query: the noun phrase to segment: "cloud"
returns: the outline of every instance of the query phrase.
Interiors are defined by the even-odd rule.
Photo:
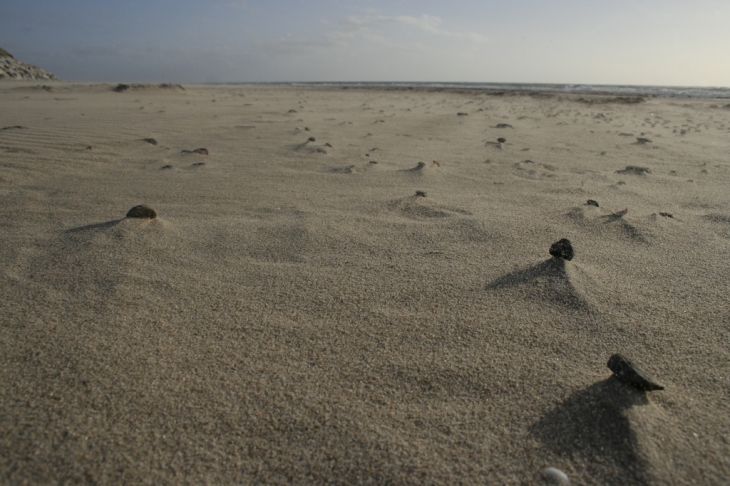
[[[225,5],[230,8],[238,10],[248,10],[249,6],[247,0],[236,0],[226,3]]]
[[[434,36],[477,43],[489,41],[488,37],[472,32],[453,32],[439,28],[442,21],[439,17],[424,14],[420,17],[407,16],[403,15],[397,16],[372,15],[364,16],[348,16],[339,23],[344,31],[362,31],[373,27],[391,25],[401,25],[415,28]]]

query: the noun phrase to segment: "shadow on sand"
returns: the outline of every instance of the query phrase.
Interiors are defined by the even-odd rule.
[[[651,481],[647,466],[638,454],[638,442],[626,414],[627,409],[636,406],[642,406],[648,403],[645,394],[622,383],[612,376],[574,394],[531,427],[529,431],[558,455],[572,457],[576,456],[582,458],[587,466],[585,473],[588,477],[601,478],[602,484],[626,485],[631,484],[646,484]]]
[[[509,273],[495,280],[486,286],[485,290],[490,291],[508,288],[519,288],[536,298],[547,300],[559,305],[582,310],[592,310],[586,299],[586,292],[590,283],[585,281],[586,279],[573,263],[557,257],[553,257],[545,261],[522,270]]]
[[[69,229],[64,231],[65,233],[70,234],[88,231],[102,230],[111,228],[117,225],[123,221],[128,218],[122,218],[122,219],[107,221],[108,222],[97,223],[91,224]]]

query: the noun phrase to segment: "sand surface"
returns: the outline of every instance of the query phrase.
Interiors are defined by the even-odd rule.
[[[650,98],[640,104],[602,97],[450,91],[230,86],[139,86],[117,93],[111,85],[0,83],[0,482],[6,484],[103,483],[152,484],[334,483],[339,484],[545,484],[541,469],[550,466],[564,471],[574,484],[723,484],[730,473],[730,110],[723,101]],[[637,362],[667,389],[644,394],[614,379],[605,362],[617,351]],[[574,260],[550,260],[549,246],[563,237],[574,243]],[[145,203],[158,210],[156,220],[124,218],[130,207]],[[629,166],[646,167],[650,173],[617,172]],[[182,153],[205,147],[210,154]]]

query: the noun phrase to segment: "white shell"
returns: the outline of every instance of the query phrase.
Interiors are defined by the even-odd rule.
[[[567,475],[563,472],[555,468],[551,467],[546,467],[542,471],[546,478],[554,480],[558,484],[562,486],[566,486],[570,484],[570,481]]]

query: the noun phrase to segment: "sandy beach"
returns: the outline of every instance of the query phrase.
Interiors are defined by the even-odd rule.
[[[3,82],[0,91],[0,484],[550,484],[542,469],[557,467],[575,484],[724,484],[730,477],[730,108],[726,101],[418,89],[368,89],[266,85],[134,85],[117,93],[113,84]],[[630,358],[666,389],[644,393],[616,379],[606,363],[615,352]],[[573,244],[575,258],[551,257],[549,247],[564,237]],[[157,218],[126,218],[127,211],[143,203],[157,210]]]

